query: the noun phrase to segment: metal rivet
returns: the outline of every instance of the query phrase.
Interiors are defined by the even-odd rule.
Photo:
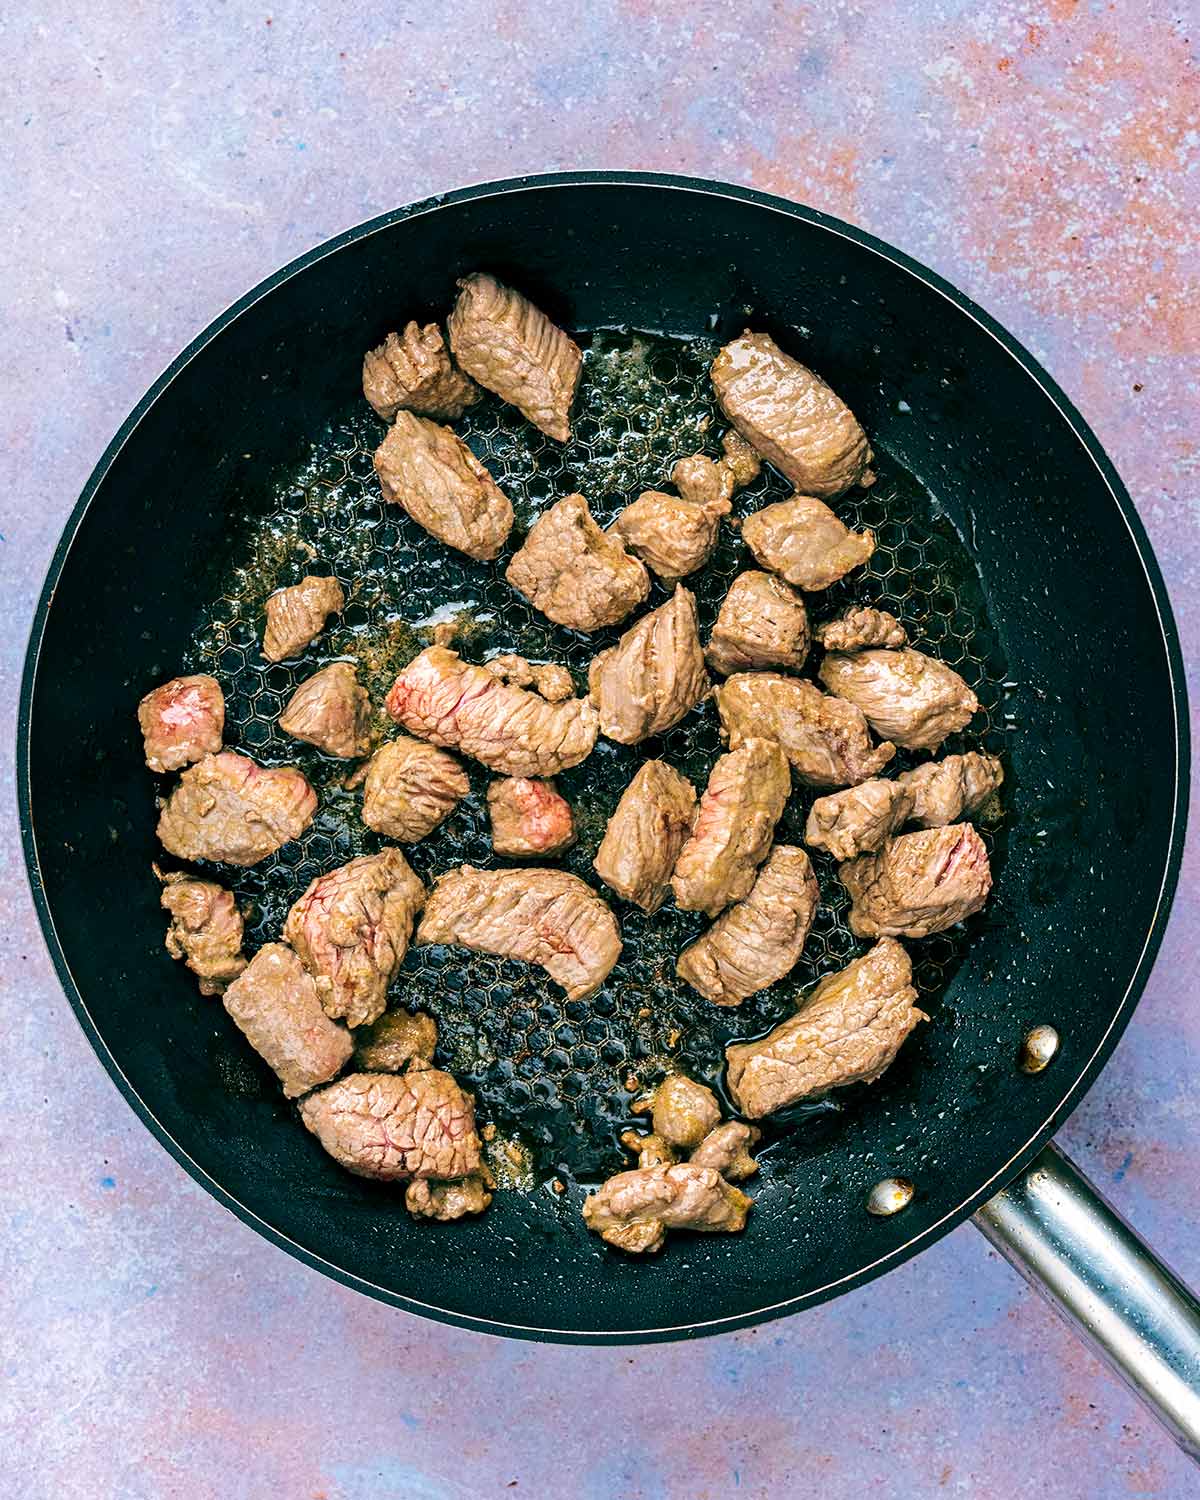
[[[881,1180],[875,1184],[868,1195],[866,1207],[868,1212],[876,1216],[891,1216],[907,1207],[913,1199],[915,1192],[914,1184],[905,1178],[890,1177]]]
[[[1036,1074],[1045,1069],[1054,1058],[1060,1046],[1060,1037],[1056,1030],[1048,1025],[1038,1025],[1031,1029],[1022,1040],[1019,1059],[1019,1066],[1026,1074]]]

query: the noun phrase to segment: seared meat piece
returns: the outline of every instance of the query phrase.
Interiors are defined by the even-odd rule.
[[[647,1168],[673,1164],[678,1159],[674,1148],[656,1134],[640,1135],[635,1131],[624,1131],[620,1139],[626,1150],[637,1156],[637,1167]]]
[[[374,466],[379,477],[384,500],[400,505],[415,521],[437,539],[477,560],[492,560],[499,554],[513,526],[512,504],[466,444],[447,427],[402,410],[374,455]]]
[[[186,861],[206,860],[244,866],[257,864],[308,828],[317,806],[317,797],[303,774],[294,767],[263,768],[244,756],[229,750],[206,758],[186,770],[162,810],[157,829],[159,839],[168,852]]]
[[[770,504],[747,517],[742,526],[742,538],[759,564],[778,574],[789,583],[810,592],[826,589],[871,557],[876,547],[873,531],[851,532],[823,501],[799,493],[788,500]]]
[[[899,777],[896,781],[872,779],[816,800],[811,808],[805,831],[805,839],[810,847],[825,849],[836,859],[845,860],[878,849],[893,832],[912,815],[913,794]]]
[[[554,869],[505,869],[484,871],[465,865],[437,878],[415,938],[418,944],[451,944],[538,964],[566,991],[569,999],[586,999],[600,988],[620,956],[621,942],[616,920],[607,905],[579,877]]]
[[[457,749],[501,774],[549,777],[580,763],[592,752],[598,732],[598,712],[588,699],[574,698],[551,704],[535,693],[503,683],[491,671],[462,661],[455,652],[440,646],[429,647],[401,671],[386,699],[387,712],[411,733],[442,747]]]
[[[654,1135],[670,1146],[688,1149],[696,1146],[720,1121],[720,1109],[715,1096],[709,1088],[682,1074],[669,1074],[659,1085],[654,1094],[652,1116]],[[650,1165],[643,1160],[640,1165]]]
[[[595,656],[589,672],[589,690],[599,709],[601,734],[620,743],[633,745],[648,737],[665,733],[704,697],[709,685],[699,640],[695,598],[684,586],[678,584],[670,601],[641,618],[622,637],[617,645]]]
[[[349,1060],[354,1046],[347,1028],[328,1017],[321,1007],[314,982],[295,953],[283,944],[271,943],[261,948],[239,978],[226,990],[223,1003],[227,1011],[253,1047],[276,1073],[288,1098],[294,1098],[332,1079]]]
[[[753,482],[761,472],[761,460],[755,449],[735,428],[731,428],[722,436],[721,443],[724,453],[723,463],[733,476],[735,489],[742,488]]]
[[[337,1162],[355,1175],[386,1181],[414,1178],[448,1180],[467,1176],[479,1169],[481,1146],[475,1127],[473,1100],[447,1072],[431,1068],[412,1069],[403,1074],[355,1072],[305,1098],[299,1108],[304,1123]]]
[[[718,613],[706,654],[709,665],[721,675],[774,666],[800,671],[807,657],[810,641],[807,613],[802,597],[785,583],[765,572],[753,570],[740,574],[731,585]]]
[[[219,995],[247,967],[247,961],[242,953],[243,919],[231,893],[219,884],[178,872],[162,875],[155,866],[155,872],[163,883],[160,904],[172,916],[164,944],[173,959],[183,960],[198,978],[200,992],[205,995]]]
[[[768,853],[774,829],[789,795],[790,783],[787,762],[776,741],[748,736],[737,748],[719,758],[714,765],[690,837],[681,852],[671,879],[677,906],[685,910],[701,910],[714,918],[727,906],[744,898],[754,884],[756,870]]]
[[[622,795],[596,855],[594,868],[606,885],[650,914],[663,903],[678,855],[690,833],[696,814],[696,793],[690,782],[672,767],[657,759],[644,762]]]
[[[460,366],[482,385],[517,407],[528,420],[556,441],[565,442],[570,438],[569,415],[581,371],[582,355],[574,341],[522,295],[485,274],[476,273],[459,281],[460,293],[447,324],[451,347]]]
[[[866,606],[853,606],[836,618],[817,627],[814,635],[820,645],[830,651],[851,652],[874,647],[897,648],[906,645],[907,637],[904,628],[889,612]]]
[[[364,823],[378,833],[402,843],[417,842],[438,827],[470,791],[469,779],[460,764],[445,751],[404,735],[382,746],[366,766],[362,815]]]
[[[483,664],[484,669],[501,680],[522,687],[531,687],[548,702],[560,702],[574,695],[574,684],[568,669],[556,663],[531,663],[523,657],[513,654],[506,654],[491,659]]]
[[[747,897],[726,910],[711,927],[679,957],[676,974],[714,1004],[732,1006],[783,978],[799,962],[821,894],[806,851],[792,846],[775,845]]]
[[[649,578],[643,565],[627,553],[619,538],[603,531],[595,522],[582,495],[574,493],[558,501],[538,517],[504,573],[508,582],[554,623],[586,632],[617,624],[648,596]]]
[[[437,1039],[437,1026],[433,1018],[424,1012],[385,1011],[374,1023],[361,1029],[355,1035],[354,1059],[357,1070],[368,1072],[402,1072],[415,1058],[429,1063],[434,1055]]]
[[[724,506],[719,514],[727,514],[735,486],[733,471],[725,464],[699,453],[676,461],[671,473],[671,480],[680,496],[698,506]]]
[[[385,1009],[387,990],[404,957],[417,913],[424,902],[424,888],[399,849],[389,847],[376,856],[360,857],[315,879],[289,912],[283,934],[315,978],[320,1002],[331,1017],[344,1017],[353,1028],[374,1021]]]
[[[913,1004],[918,995],[911,982],[911,963],[901,944],[886,938],[842,970],[820,981],[792,1016],[759,1041],[731,1045],[726,1049],[728,1089],[742,1114],[755,1119],[829,1089],[861,1081],[874,1082],[892,1062],[904,1040],[919,1021],[929,1019]]]
[[[919,939],[948,928],[983,908],[992,885],[987,851],[975,827],[965,822],[903,835],[886,843],[880,852],[861,856],[840,866],[839,876],[852,898],[848,924],[858,937],[903,936]]]
[[[756,1128],[739,1121],[730,1121],[713,1129],[691,1153],[689,1160],[692,1165],[710,1167],[718,1171],[729,1182],[742,1181],[758,1172],[758,1164],[751,1154],[751,1149],[762,1133]]]
[[[707,561],[717,542],[720,518],[731,511],[729,498],[711,500],[703,503],[655,490],[646,490],[619,513],[612,527],[633,553],[667,583],[692,573]]]
[[[329,755],[345,759],[362,757],[370,752],[371,703],[368,694],[358,681],[355,668],[347,662],[335,662],[312,675],[296,689],[279,720],[279,726],[286,734],[312,745]]]
[[[363,362],[363,389],[365,397],[380,417],[390,422],[401,408],[443,421],[453,421],[481,397],[478,386],[454,367],[438,324],[431,323],[422,328],[411,320],[404,328],[402,337],[393,331],[387,335],[383,344],[367,353]]]
[[[489,787],[487,797],[492,829],[493,848],[497,854],[508,857],[555,856],[575,842],[574,820],[570,806],[558,792],[552,781],[520,777],[495,781]]]
[[[274,663],[299,655],[325,627],[328,617],[342,611],[345,606],[344,591],[336,578],[309,575],[296,584],[278,591],[269,597],[265,604],[266,624],[262,648],[263,656]]]
[[[138,710],[139,723],[143,734],[146,764],[153,772],[165,772],[177,770],[221,749],[225,712],[223,693],[217,681],[209,675],[198,674],[174,679],[158,687],[142,698]]]
[[[964,814],[975,811],[1003,783],[1003,770],[999,759],[990,755],[972,751],[959,755],[951,755],[939,762],[928,762],[897,778],[911,793],[913,800],[911,819],[926,827],[940,827],[954,822]]]
[[[686,1163],[620,1172],[584,1201],[583,1216],[588,1228],[599,1233],[607,1243],[632,1253],[653,1252],[661,1248],[667,1229],[691,1229],[703,1232],[737,1232],[743,1228],[752,1200],[725,1180],[715,1169]]]
[[[445,1222],[457,1220],[469,1214],[478,1214],[486,1210],[492,1200],[494,1183],[487,1168],[481,1166],[479,1171],[450,1182],[436,1182],[419,1178],[408,1185],[405,1192],[405,1206],[415,1217]]]
[[[870,649],[854,653],[831,653],[825,656],[818,674],[830,692],[858,706],[876,733],[906,749],[936,749],[948,735],[965,727],[979,707],[977,698],[960,675],[942,662],[913,649],[889,650]]]
[[[722,726],[734,749],[748,737],[770,737],[779,743],[801,782],[814,786],[833,787],[856,783],[875,775],[894,757],[895,747],[889,743],[873,746],[863,714],[852,705],[823,693],[809,681],[766,671],[733,675],[715,693]]]
[[[834,498],[855,484],[868,486],[875,481],[869,466],[873,456],[866,437],[850,409],[817,375],[783,352],[767,334],[747,332],[721,349],[712,366],[712,381],[721,409],[756,452],[776,466],[797,489],[816,496]]]

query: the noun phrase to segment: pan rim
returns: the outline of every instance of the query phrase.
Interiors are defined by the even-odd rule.
[[[476,1332],[565,1344],[608,1345],[663,1342],[727,1332],[794,1313],[861,1286],[901,1264],[948,1233],[1015,1177],[1031,1160],[1086,1095],[1127,1027],[1159,951],[1178,881],[1188,814],[1190,753],[1187,695],[1180,642],[1166,588],[1145,528],[1110,459],[1072,402],[1024,346],[975,302],[929,268],[874,235],[820,211],[756,189],[685,175],[616,170],[557,172],[486,181],[428,197],[363,222],[302,253],[229,305],[169,364],[130,412],[92,471],[54,549],[33,617],[23,668],[18,710],[16,755],[18,814],[27,875],[44,939],[65,994],[89,1042],[123,1097],[160,1144],[210,1195],[263,1238],[336,1281],[406,1311]],[[32,813],[30,738],[33,699],[46,624],[60,578],[81,523],[111,467],[144,418],[184,368],[225,329],[283,283],[348,246],[403,221],[477,199],[559,187],[584,188],[594,186],[680,191],[735,200],[791,218],[858,245],[924,284],[991,337],[1043,393],[1092,462],[1129,533],[1155,607],[1165,653],[1174,719],[1173,801],[1169,841],[1153,915],[1139,957],[1107,1028],[1040,1124],[1008,1160],[956,1206],[894,1248],[852,1272],[804,1292],[746,1312],[698,1322],[640,1329],[584,1330],[517,1323],[463,1313],[406,1296],[328,1261],[275,1227],[217,1182],[160,1122],[132,1084],[96,1026],[68,962],[43,885]]]

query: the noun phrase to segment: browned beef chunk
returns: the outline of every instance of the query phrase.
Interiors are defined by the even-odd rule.
[[[673,1164],[677,1159],[677,1154],[673,1147],[656,1133],[641,1135],[631,1130],[622,1133],[621,1140],[626,1149],[636,1156],[638,1168],[648,1168]]]
[[[385,1009],[387,989],[404,958],[415,919],[424,899],[424,888],[399,849],[389,847],[377,855],[362,857],[316,878],[292,907],[283,934],[315,978],[320,1002],[331,1017],[345,1018],[352,1027],[374,1021]]]
[[[371,706],[368,694],[358,681],[355,668],[347,662],[335,662],[312,675],[296,689],[279,720],[279,726],[286,734],[312,745],[329,755],[340,758],[359,758],[369,753]]]
[[[206,860],[244,866],[256,864],[302,833],[311,822],[318,800],[306,778],[294,767],[265,768],[233,751],[208,756],[185,772],[162,810],[157,830],[160,841],[171,854],[189,861]]]
[[[782,580],[753,569],[735,578],[721,606],[705,656],[712,669],[722,675],[767,667],[780,667],[798,672],[803,666],[809,650],[810,639],[807,613],[802,597]]]
[[[400,672],[385,702],[388,713],[413,735],[445,748],[456,749],[502,774],[549,777],[580,763],[592,752],[598,732],[598,712],[589,700],[575,697],[551,704],[536,693],[503,682],[489,670],[465,662],[445,646],[429,647]]]
[[[448,1180],[472,1175],[480,1165],[480,1142],[475,1127],[473,1101],[448,1073],[430,1068],[400,1074],[355,1072],[305,1098],[300,1106],[301,1118],[337,1163],[356,1175],[387,1181],[414,1178]]]
[[[648,913],[658,909],[666,895],[676,860],[691,830],[696,812],[696,793],[690,782],[672,767],[659,760],[644,761],[623,794],[604,835],[593,866],[606,885]]]
[[[714,1004],[733,1006],[787,975],[800,959],[819,900],[819,887],[807,854],[800,848],[776,844],[746,898],[727,909],[706,933],[680,955],[676,974]]]
[[[828,653],[818,674],[830,692],[858,706],[877,734],[907,749],[936,749],[948,735],[965,727],[979,707],[977,698],[958,673],[936,659],[909,648],[897,651],[872,649],[853,653]]]
[[[269,597],[265,607],[266,621],[262,652],[269,661],[277,662],[299,655],[325,627],[329,616],[341,612],[345,606],[344,591],[336,578],[309,575],[296,584],[278,591]]]
[[[403,334],[389,333],[382,345],[368,352],[363,361],[363,389],[365,397],[381,418],[390,422],[401,408],[442,421],[454,421],[481,396],[479,389],[454,366],[439,327],[434,322],[420,328],[414,320],[403,328]]]
[[[623,635],[618,644],[594,658],[589,674],[590,693],[599,708],[601,734],[620,743],[633,744],[651,736],[663,734],[681,720],[704,696],[709,686],[699,639],[695,597],[681,585],[677,585],[671,600],[643,617]]]
[[[779,575],[789,583],[810,592],[826,589],[871,557],[876,547],[873,531],[851,532],[823,502],[811,496],[795,495],[791,499],[768,505],[746,518],[742,530],[744,541],[759,564]]]
[[[948,756],[941,761],[924,764],[898,778],[913,797],[912,819],[925,827],[940,827],[954,822],[964,814],[976,811],[1003,782],[1003,771],[1000,761],[994,756],[972,751],[964,754]]]
[[[812,786],[833,787],[856,783],[875,775],[894,757],[895,747],[889,743],[873,746],[863,714],[853,705],[825,694],[806,680],[766,671],[732,675],[715,693],[722,726],[734,749],[748,737],[770,737],[778,742],[800,780]]]
[[[870,607],[854,606],[836,618],[816,627],[815,638],[826,650],[848,652],[877,647],[896,648],[904,646],[907,640],[906,632],[897,619],[888,612]]]
[[[733,470],[724,462],[711,459],[701,453],[678,460],[671,471],[671,480],[681,497],[698,506],[723,506],[719,514],[727,514],[735,486]]]
[[[720,1108],[711,1089],[682,1074],[674,1073],[665,1077],[656,1090],[653,1098],[652,1121],[655,1135],[672,1147],[688,1149],[696,1146],[720,1122]]]
[[[742,488],[752,483],[761,472],[761,460],[755,449],[734,427],[723,435],[721,442],[724,453],[723,463],[729,470],[733,478],[735,489]]]
[[[569,415],[581,371],[582,355],[574,341],[522,295],[485,274],[474,274],[459,281],[460,293],[447,324],[451,346],[459,365],[475,380],[517,408],[531,422],[556,441],[565,442],[570,438]]]
[[[728,1046],[728,1088],[740,1111],[750,1118],[758,1118],[834,1087],[876,1080],[892,1062],[904,1040],[919,1021],[928,1019],[914,1004],[918,994],[911,984],[911,963],[900,943],[884,938],[865,955],[818,983],[795,1014],[759,1041]]]
[[[554,663],[531,663],[526,658],[513,654],[506,654],[489,659],[483,665],[484,669],[501,680],[522,687],[530,687],[548,702],[560,702],[574,695],[574,686],[569,669]]]
[[[217,681],[210,676],[200,674],[173,679],[144,696],[139,704],[138,717],[144,740],[146,765],[154,772],[171,772],[220,750],[222,744],[225,712],[223,693]]]
[[[672,877],[676,903],[682,909],[703,911],[714,918],[727,906],[744,898],[754,884],[755,872],[768,853],[774,829],[789,795],[790,783],[787,762],[776,741],[750,737],[715,762],[691,834],[678,859]]]
[[[244,925],[241,914],[231,893],[217,883],[176,872],[159,876],[163,883],[161,904],[171,917],[165,941],[166,950],[173,958],[184,961],[198,978],[200,993],[207,995],[219,995],[248,965],[242,951]]]
[[[294,1098],[332,1079],[348,1061],[354,1048],[347,1028],[325,1015],[317,996],[315,984],[294,952],[282,944],[270,943],[261,948],[244,972],[225,992],[223,1005],[250,1043],[276,1073],[287,1097]]]
[[[354,1062],[357,1070],[367,1072],[401,1072],[416,1058],[429,1063],[433,1058],[437,1041],[437,1027],[433,1017],[423,1012],[386,1011],[374,1023],[358,1030],[354,1038]]]
[[[903,936],[921,938],[946,929],[983,908],[992,885],[986,846],[971,824],[961,823],[903,835],[888,842],[878,853],[865,854],[840,866],[839,875],[851,896],[850,927],[857,936]]]
[[[750,1153],[762,1133],[756,1128],[739,1121],[731,1121],[715,1127],[692,1152],[689,1158],[691,1165],[714,1168],[729,1182],[742,1181],[758,1172],[758,1163]]]
[[[480,1170],[453,1181],[439,1182],[421,1179],[410,1182],[405,1191],[405,1207],[416,1217],[441,1222],[448,1222],[485,1211],[492,1200],[494,1182],[487,1168],[481,1166]]]
[[[721,409],[756,452],[776,466],[797,489],[814,496],[834,498],[855,484],[870,485],[875,478],[869,467],[873,456],[864,432],[848,407],[816,374],[783,352],[768,335],[747,331],[720,351],[711,369],[713,384]]]
[[[634,1253],[655,1252],[663,1245],[667,1229],[690,1229],[702,1232],[736,1232],[742,1230],[752,1201],[712,1168],[682,1163],[618,1173],[584,1201],[583,1214],[586,1225],[613,1246]]]
[[[445,751],[404,735],[380,747],[366,767],[362,815],[364,824],[383,835],[402,843],[417,842],[438,827],[470,791],[469,780],[461,765]]]
[[[811,808],[805,832],[805,840],[811,847],[825,849],[836,859],[845,860],[878,849],[893,832],[910,817],[913,805],[913,794],[902,782],[902,778],[895,781],[873,779],[816,800]]]
[[[581,879],[566,872],[552,869],[479,870],[465,865],[437,878],[415,938],[418,944],[455,944],[472,950],[502,955],[540,965],[566,992],[569,999],[586,999],[601,987],[622,951],[619,930],[610,909]]]
[[[488,790],[488,806],[492,829],[493,848],[497,854],[507,857],[553,857],[575,842],[574,821],[570,806],[557,790],[552,781],[520,777],[493,781]]]
[[[603,531],[594,521],[582,494],[565,496],[539,516],[505,571],[506,580],[554,623],[586,632],[619,623],[648,596],[649,580],[644,566],[626,552],[619,537]]]
[[[449,428],[402,410],[373,457],[385,501],[397,504],[435,538],[477,560],[493,560],[501,551],[514,523],[511,503],[467,445]]]
[[[612,528],[631,551],[667,583],[686,576],[705,564],[716,545],[721,517],[729,513],[731,505],[728,499],[698,503],[694,500],[656,490],[646,490],[617,516]]]

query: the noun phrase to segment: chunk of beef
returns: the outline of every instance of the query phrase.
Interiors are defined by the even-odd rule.
[[[289,912],[283,934],[315,978],[320,1001],[330,1017],[344,1017],[352,1027],[374,1021],[385,1009],[387,990],[404,957],[417,913],[424,902],[424,888],[399,849],[389,847],[377,855],[360,857],[315,879]]]
[[[362,757],[370,752],[371,703],[366,690],[359,684],[355,668],[347,662],[335,662],[313,674],[296,689],[279,720],[280,729],[290,736],[313,745],[328,755],[345,759]]]
[[[901,944],[886,938],[846,967],[819,982],[792,1016],[759,1041],[727,1046],[727,1084],[738,1109],[749,1118],[759,1118],[810,1096],[852,1083],[876,1081],[893,1061],[903,1042],[919,1021],[928,1019],[914,1004],[918,994],[911,982],[911,963]]]
[[[940,827],[954,822],[964,814],[976,811],[1003,782],[1003,770],[999,759],[990,755],[972,751],[964,754],[948,756],[941,761],[924,764],[898,778],[913,796],[912,819],[925,827]]]
[[[401,408],[443,421],[455,420],[482,395],[476,385],[454,366],[438,325],[431,323],[421,327],[413,320],[403,328],[403,334],[389,333],[382,344],[364,356],[362,378],[364,395],[379,416],[390,423]]]
[[[601,734],[620,743],[633,744],[673,728],[704,696],[709,686],[700,642],[694,595],[678,584],[670,601],[641,618],[622,637],[617,645],[595,656],[589,672],[590,693],[599,710]]]
[[[225,751],[208,757],[186,770],[162,810],[157,829],[159,840],[170,853],[187,861],[204,860],[247,866],[256,864],[302,833],[311,824],[318,799],[303,774],[294,767],[265,768],[235,752]]]
[[[634,1253],[655,1252],[663,1245],[667,1229],[690,1229],[702,1232],[736,1232],[743,1229],[752,1200],[730,1184],[713,1168],[683,1163],[620,1172],[584,1201],[583,1214],[586,1225],[612,1246]]]
[[[437,878],[415,938],[418,944],[454,944],[476,951],[501,955],[540,965],[566,992],[569,999],[586,999],[601,987],[621,953],[619,928],[608,906],[579,877],[554,869],[479,870],[466,865]]]
[[[721,506],[720,514],[728,514],[735,487],[733,470],[721,461],[697,453],[677,461],[671,472],[671,480],[681,497],[699,507]]]
[[[497,780],[489,786],[487,797],[494,852],[505,857],[554,856],[575,842],[574,820],[570,806],[557,790],[552,781],[522,777]]]
[[[437,539],[477,560],[493,560],[503,548],[513,525],[512,504],[467,445],[447,427],[402,410],[373,457],[385,501],[400,505],[414,521]]]
[[[742,1181],[758,1172],[758,1163],[751,1154],[751,1149],[759,1140],[761,1133],[757,1128],[738,1121],[730,1121],[715,1127],[692,1152],[689,1158],[691,1165],[714,1168],[729,1182]]]
[[[565,442],[570,438],[569,414],[581,372],[582,354],[576,343],[521,294],[485,274],[476,273],[459,281],[460,293],[448,321],[450,344],[458,363],[475,380],[517,408],[532,423],[556,441]]]
[[[913,795],[900,778],[894,781],[873,779],[816,800],[811,808],[805,832],[805,840],[812,847],[827,850],[835,859],[844,860],[878,849],[893,832],[910,817],[913,805]]]
[[[539,516],[505,571],[506,580],[554,623],[586,632],[619,623],[648,596],[650,581],[643,565],[627,553],[619,538],[602,530],[595,522],[582,495],[576,493],[562,498]]]
[[[721,442],[724,454],[723,462],[733,476],[735,489],[742,488],[752,483],[761,473],[761,460],[755,448],[733,427],[723,435]]]
[[[746,898],[727,909],[709,929],[679,957],[676,973],[715,1005],[732,1006],[783,978],[799,962],[821,894],[806,851],[788,845],[775,845]]]
[[[217,681],[209,675],[198,674],[173,679],[143,696],[138,709],[138,718],[143,736],[146,764],[153,771],[162,773],[174,771],[221,749],[225,712],[223,693]]]
[[[736,577],[722,602],[705,657],[713,670],[722,675],[774,666],[800,671],[807,657],[810,641],[807,612],[802,597],[787,584],[765,572],[750,570]]]
[[[987,850],[973,825],[961,823],[906,834],[888,841],[878,853],[862,855],[840,866],[839,875],[851,896],[850,928],[858,937],[903,936],[919,939],[954,925],[982,908],[992,886]]]
[[[260,949],[244,972],[225,992],[223,1005],[247,1039],[278,1076],[287,1097],[294,1098],[332,1079],[348,1061],[354,1048],[348,1029],[326,1015],[317,996],[315,984],[291,948],[272,942]]]
[[[644,762],[626,788],[609,823],[593,865],[602,880],[619,895],[650,913],[658,909],[665,897],[678,855],[691,831],[696,812],[696,793],[690,782],[672,767],[657,759]]]
[[[636,1156],[638,1168],[647,1168],[673,1164],[677,1159],[677,1155],[673,1147],[661,1137],[655,1133],[640,1135],[634,1130],[622,1132],[621,1141],[625,1149]]]
[[[265,606],[266,621],[262,649],[263,656],[274,663],[299,655],[324,628],[330,615],[340,613],[345,607],[344,591],[336,578],[309,575],[296,584],[278,591],[269,597]]]
[[[398,1074],[377,1072],[355,1072],[305,1098],[299,1108],[304,1123],[334,1160],[356,1175],[386,1181],[413,1179],[449,1180],[468,1176],[479,1169],[481,1148],[475,1125],[473,1100],[448,1073],[430,1068]]]
[[[671,879],[677,907],[702,911],[713,917],[748,894],[755,881],[755,872],[769,852],[773,831],[789,795],[790,783],[787,762],[778,744],[772,740],[748,737],[735,749],[717,759],[700,802],[694,827],[680,854]]]
[[[505,683],[485,668],[466,663],[445,646],[428,647],[399,674],[385,701],[388,713],[414,735],[445,748],[456,749],[501,774],[550,777],[583,761],[592,751],[598,733],[599,713],[589,699],[573,698],[551,704],[536,693]]]
[[[813,786],[834,787],[856,783],[876,775],[894,757],[895,747],[889,743],[873,746],[863,714],[851,704],[823,693],[809,681],[766,671],[731,675],[715,694],[722,725],[734,749],[748,737],[770,737],[778,742],[800,781]]]
[[[776,466],[797,489],[816,496],[833,498],[857,483],[868,487],[875,479],[869,467],[873,456],[866,437],[850,409],[816,374],[783,352],[768,335],[747,331],[720,350],[710,371],[717,399],[727,418],[758,453]]]
[[[904,628],[895,617],[886,611],[864,606],[853,606],[834,619],[826,622],[816,628],[815,638],[822,647],[830,651],[851,652],[875,647],[896,648],[904,646],[908,640]]]
[[[810,496],[795,495],[791,499],[771,504],[745,518],[742,529],[743,539],[759,565],[780,575],[787,582],[810,592],[826,589],[871,557],[875,549],[874,533],[868,530],[859,533],[851,532],[823,502]]]
[[[670,582],[694,572],[708,560],[717,542],[720,518],[730,512],[729,499],[698,503],[694,500],[656,490],[646,490],[619,513],[612,527],[632,552],[665,581]]]
[[[244,929],[243,918],[231,893],[219,884],[178,872],[163,875],[154,867],[163,885],[160,904],[171,916],[165,941],[166,950],[175,960],[183,960],[198,978],[200,992],[205,995],[218,995],[248,967],[242,951]]]
[[[385,1011],[374,1023],[357,1031],[354,1038],[354,1061],[357,1070],[368,1072],[402,1072],[415,1058],[429,1063],[434,1056],[437,1040],[437,1024],[431,1016],[423,1012]]]
[[[936,749],[948,735],[965,727],[979,707],[977,698],[959,674],[940,661],[910,648],[896,651],[873,649],[852,653],[829,653],[824,659],[818,674],[830,692],[858,706],[877,734],[907,749]]]
[[[720,1122],[720,1109],[715,1096],[710,1089],[683,1074],[673,1073],[664,1078],[655,1091],[652,1109],[653,1132],[670,1146],[686,1149],[694,1148]]]
[[[522,687],[530,687],[548,702],[560,702],[574,695],[574,685],[569,669],[556,663],[531,663],[526,658],[513,654],[506,654],[489,659],[483,665],[484,669],[501,680]]]
[[[485,1211],[493,1197],[494,1182],[487,1168],[482,1166],[478,1171],[453,1181],[441,1182],[419,1179],[409,1182],[405,1192],[405,1206],[416,1218],[448,1222]]]
[[[441,824],[471,789],[465,770],[452,756],[430,744],[403,735],[379,748],[366,767],[362,813],[364,823],[376,832],[402,843],[418,842]]]

